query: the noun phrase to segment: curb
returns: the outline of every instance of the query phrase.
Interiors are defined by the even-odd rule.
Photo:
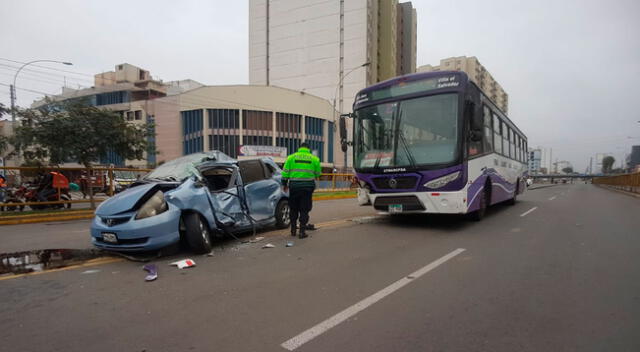
[[[313,200],[319,200],[317,201],[325,200],[344,199],[358,198],[356,197],[358,196],[354,194],[352,195],[343,195],[325,196],[321,196],[313,197]]]
[[[39,223],[57,221],[81,220],[86,219],[92,219],[94,216],[92,212],[88,214],[69,215],[63,216],[51,216],[34,218],[16,219],[6,220],[4,221],[0,220],[0,226],[5,225],[13,225],[24,224]]]
[[[595,185],[601,188],[613,191],[630,196],[637,198],[640,198],[640,194],[623,190],[617,189],[613,187],[608,185],[603,185],[597,184]]]
[[[0,223],[4,221],[10,220],[21,219],[33,218],[46,217],[67,216],[76,215],[93,214],[93,210],[89,209],[85,209],[83,210],[76,210],[56,212],[44,213],[38,213],[22,215],[12,215],[0,216]]]

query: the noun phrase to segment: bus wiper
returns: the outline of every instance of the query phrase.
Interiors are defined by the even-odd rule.
[[[401,132],[399,128],[401,121],[403,111],[400,111],[398,115],[397,124],[396,122],[398,139],[402,142],[403,148],[408,158],[411,167],[415,167],[415,160],[408,147],[408,145],[405,138],[403,133]]]

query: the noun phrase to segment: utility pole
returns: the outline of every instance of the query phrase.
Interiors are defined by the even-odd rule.
[[[594,157],[590,157],[589,170],[589,174],[592,174],[593,172],[592,166],[593,158]]]
[[[549,172],[551,173],[553,169],[552,148],[549,148],[549,170],[550,170]]]
[[[16,98],[15,93],[15,88],[13,84],[11,84],[10,87],[10,92],[11,110],[12,120],[12,124],[15,123],[15,102]],[[15,127],[16,126],[12,127],[15,128]]]

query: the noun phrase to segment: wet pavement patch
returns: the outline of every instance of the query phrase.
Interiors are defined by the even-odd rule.
[[[103,251],[91,249],[46,249],[42,250],[38,250],[10,253],[4,253],[0,254],[0,275],[7,274],[22,274],[60,268],[81,263],[88,260],[106,256]]]

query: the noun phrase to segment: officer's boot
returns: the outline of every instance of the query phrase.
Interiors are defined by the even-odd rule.
[[[306,233],[306,226],[300,226],[299,238],[302,239],[308,237],[308,235]]]
[[[296,235],[296,230],[297,230],[295,225],[293,223],[291,226],[291,236],[295,237]]]

